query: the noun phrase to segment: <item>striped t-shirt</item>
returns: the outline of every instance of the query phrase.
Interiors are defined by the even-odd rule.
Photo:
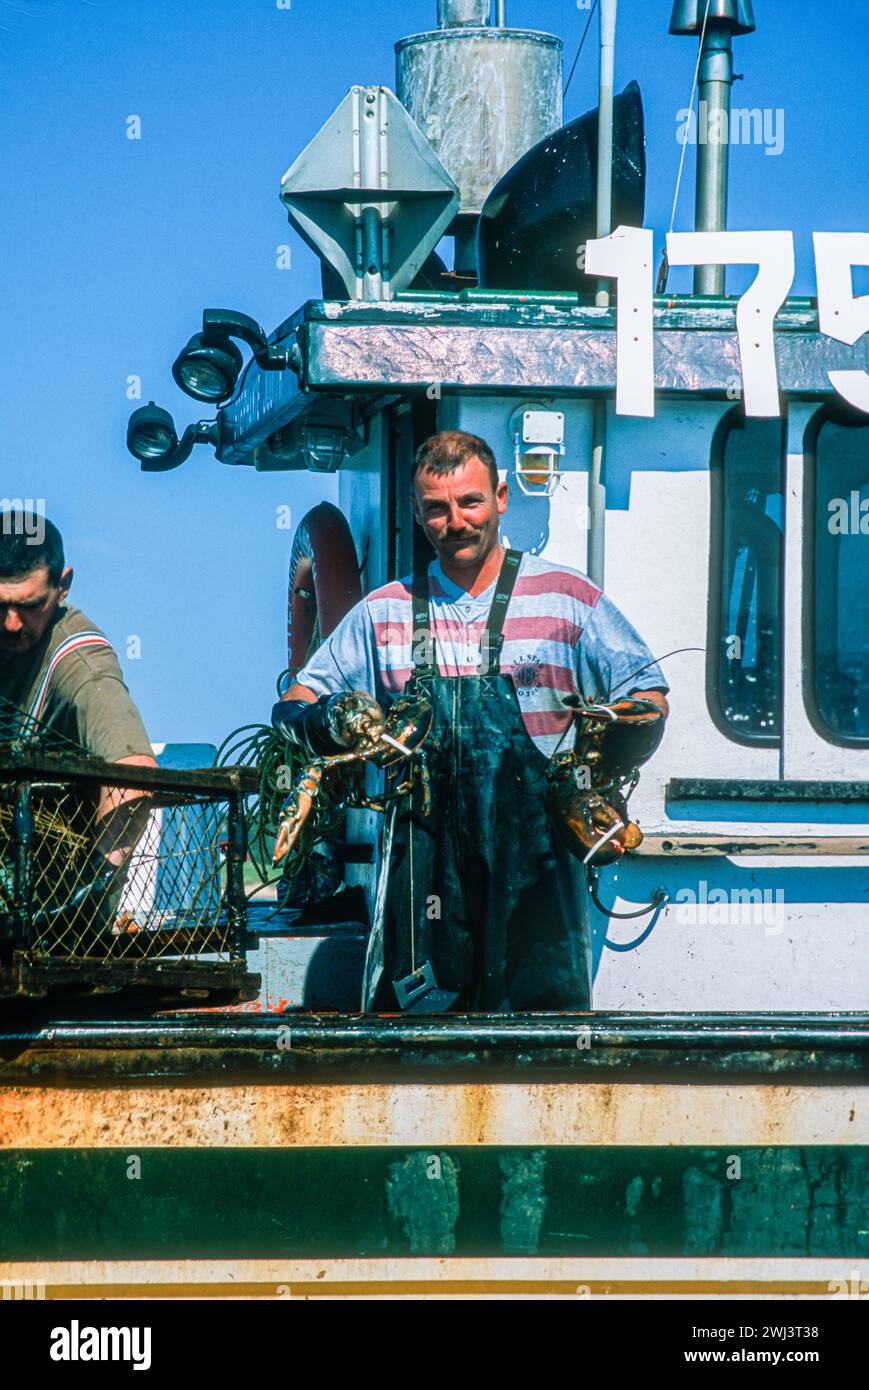
[[[669,689],[643,640],[610,600],[581,573],[524,552],[506,614],[499,669],[512,678],[527,732],[541,752],[551,756],[571,719],[561,697],[581,691],[588,698],[622,698],[639,689]],[[406,577],[375,589],[351,610],[295,678],[318,696],[348,689],[368,691],[385,707],[400,695],[419,662],[429,659],[424,639],[413,631],[412,578]],[[497,583],[474,597],[448,578],[437,559],[428,566],[429,611],[439,675],[451,677],[479,674],[486,655],[480,648]]]

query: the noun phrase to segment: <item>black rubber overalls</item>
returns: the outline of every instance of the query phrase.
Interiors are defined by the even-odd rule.
[[[411,795],[392,801],[384,827],[381,871],[363,986],[364,1011],[393,1012],[404,1006],[393,984],[429,965],[437,987],[412,1006],[416,1012],[588,1010],[591,1000],[591,944],[587,889],[583,865],[570,854],[550,825],[546,805],[545,758],[526,731],[513,682],[499,667],[503,623],[522,552],[506,552],[487,623],[488,671],[478,676],[440,677],[429,620],[427,572],[414,577],[414,645],[425,631],[432,665],[418,668],[405,687],[405,694],[426,693],[434,708],[434,723],[426,745],[432,803],[426,816],[419,777]]]

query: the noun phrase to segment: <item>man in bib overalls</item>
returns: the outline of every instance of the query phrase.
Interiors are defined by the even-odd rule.
[[[391,802],[384,829],[380,880],[364,979],[363,1010],[474,1011],[581,1010],[591,1008],[591,941],[585,868],[555,832],[547,808],[546,763],[571,730],[570,696],[647,698],[666,716],[666,681],[636,631],[585,575],[500,545],[499,519],[507,508],[507,490],[488,444],[455,430],[431,437],[416,454],[413,483],[413,512],[438,556],[424,572],[385,585],[357,603],[308,663],[273,712],[273,720],[294,741],[317,755],[353,747],[347,693],[367,691],[375,719],[401,694],[424,694],[433,705],[433,725],[425,746],[431,792],[427,805],[418,777],[411,796]]]

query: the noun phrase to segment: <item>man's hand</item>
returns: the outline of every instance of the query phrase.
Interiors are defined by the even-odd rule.
[[[563,696],[563,703],[573,710],[581,725],[583,737],[592,739],[594,750],[587,755],[594,758],[599,772],[623,780],[635,774],[638,769],[656,750],[663,736],[668,707],[666,699],[659,690],[645,692],[635,691],[628,697],[608,703],[589,705],[578,695]]]
[[[656,750],[663,736],[668,704],[659,690],[646,693],[634,692],[627,698],[613,702],[608,707],[615,719],[603,728],[600,738],[601,770],[623,778],[634,775],[641,765],[649,759]]]
[[[365,691],[341,692],[319,698],[306,687],[296,684],[291,687],[274,707],[272,717],[275,727],[282,728],[286,737],[316,756],[329,755],[337,751],[358,750],[376,746],[384,730],[385,718],[382,708],[372,696]]]

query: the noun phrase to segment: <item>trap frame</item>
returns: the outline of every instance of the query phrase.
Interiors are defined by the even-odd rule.
[[[247,849],[244,802],[257,791],[255,774],[244,768],[168,770],[109,764],[77,750],[54,751],[34,741],[0,743],[0,997],[43,997],[51,988],[67,986],[90,994],[111,994],[130,989],[156,990],[163,997],[232,1002],[256,998],[260,980],[246,969],[247,910],[243,875]],[[121,789],[108,815],[97,816],[102,788]]]

